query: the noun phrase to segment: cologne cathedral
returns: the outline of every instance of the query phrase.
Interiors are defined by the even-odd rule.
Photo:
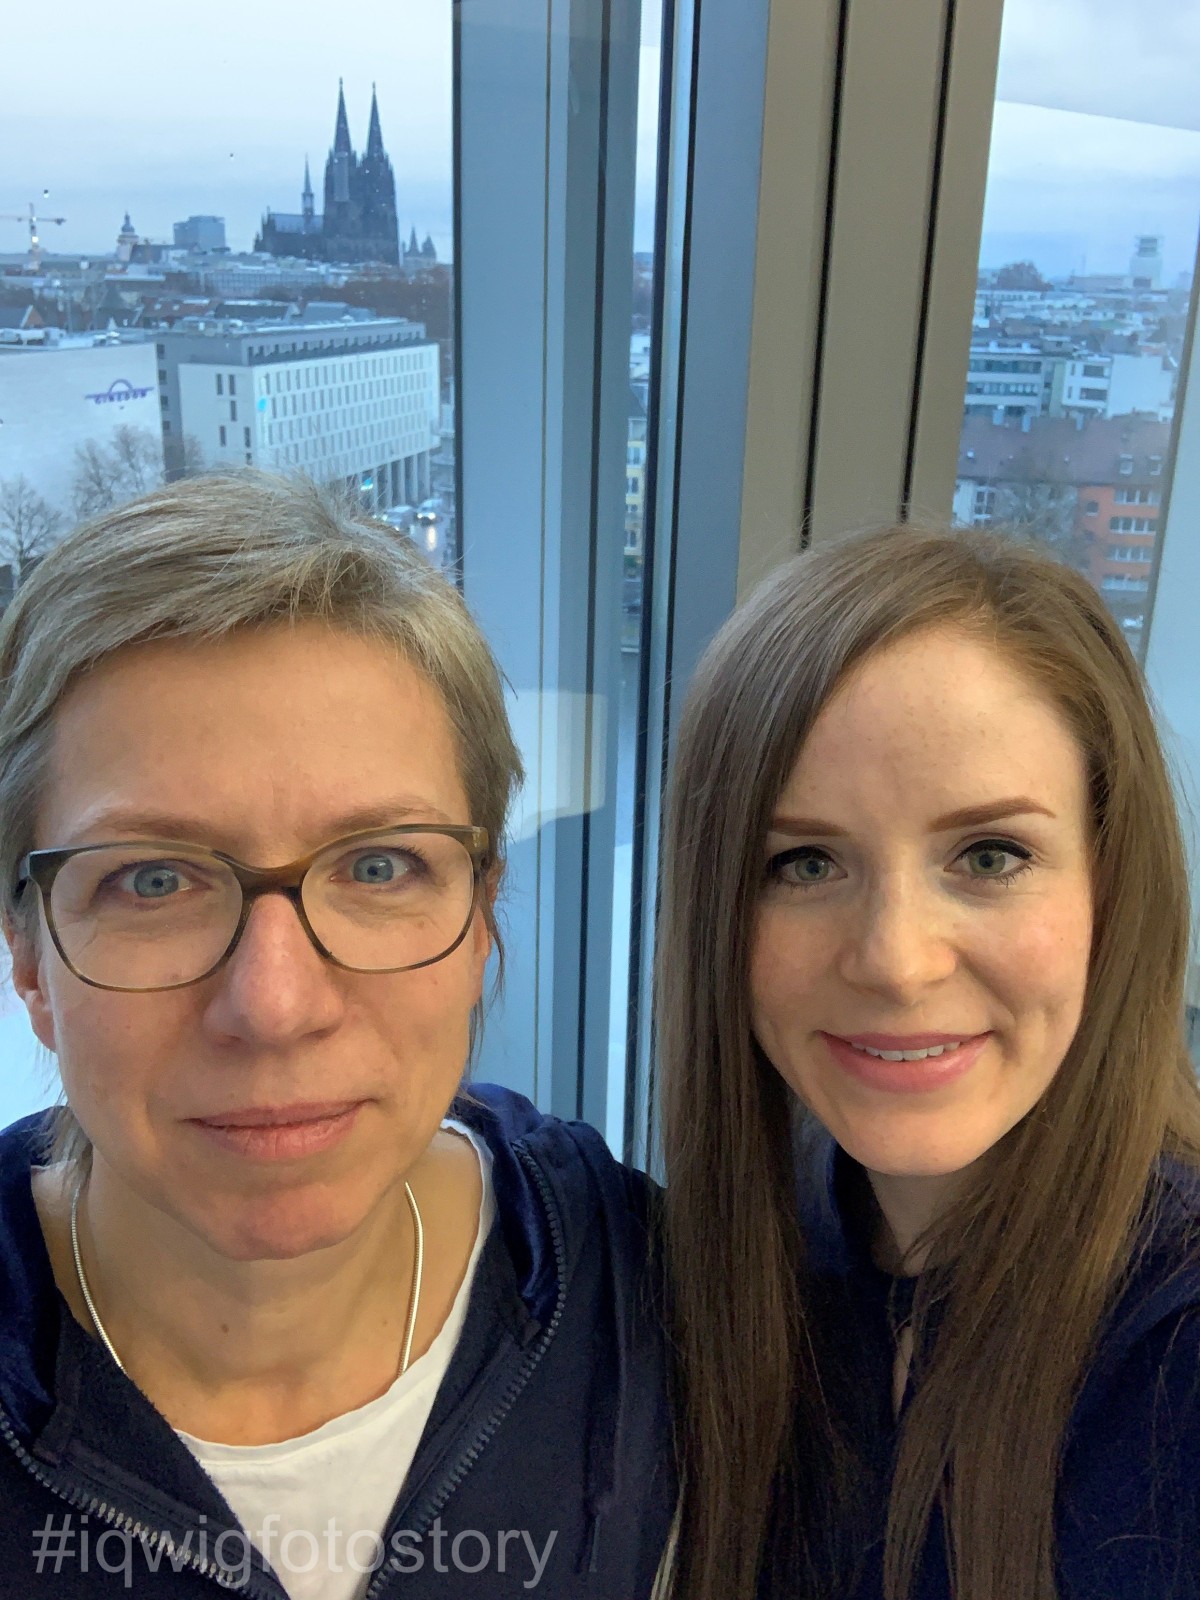
[[[373,87],[366,151],[360,159],[352,148],[342,85],[340,80],[334,142],[325,166],[323,214],[317,214],[307,159],[301,213],[266,212],[254,249],[279,257],[296,257],[340,263],[380,262],[403,265],[400,247],[393,168],[383,145],[377,101]]]

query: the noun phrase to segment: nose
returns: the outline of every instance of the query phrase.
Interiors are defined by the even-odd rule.
[[[227,962],[213,977],[214,990],[205,1014],[205,1026],[224,1039],[234,1039],[266,1049],[284,1049],[306,1037],[329,1032],[341,1020],[343,1005],[335,968],[315,948],[302,925],[296,910],[283,893],[271,893],[260,896],[251,907],[240,941]]]
[[[897,873],[873,885],[865,894],[844,932],[839,962],[844,980],[854,987],[883,997],[896,1005],[915,1005],[929,990],[953,976],[960,961],[947,909],[911,875]]]

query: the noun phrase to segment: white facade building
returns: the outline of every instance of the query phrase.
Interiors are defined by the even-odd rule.
[[[23,476],[41,496],[64,514],[70,514],[76,448],[91,443],[104,447],[121,426],[131,426],[159,437],[159,394],[153,342],[95,343],[95,336],[59,337],[55,343],[24,347],[0,345],[0,480]]]
[[[1138,414],[1163,421],[1171,420],[1174,407],[1175,373],[1158,353],[1121,353],[1110,355],[1087,355],[1057,362],[1054,377],[1050,414],[1110,417]]]
[[[272,470],[302,472],[323,483],[343,482],[358,489],[375,509],[421,502],[431,494],[431,457],[439,442],[440,374],[438,346],[424,340],[421,326],[403,320],[376,318],[368,321],[243,327],[224,323],[158,335],[161,373],[164,380],[163,430],[169,472],[181,470],[185,440],[205,467],[252,465]]]

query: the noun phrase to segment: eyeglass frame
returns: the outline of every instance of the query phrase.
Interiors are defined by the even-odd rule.
[[[37,888],[51,939],[65,966],[76,978],[94,988],[117,993],[162,993],[190,987],[216,974],[231,958],[242,938],[254,903],[265,894],[280,893],[292,904],[302,928],[317,953],[342,970],[378,975],[417,970],[446,959],[463,943],[480,904],[483,879],[489,864],[490,839],[487,829],[473,825],[417,823],[363,830],[328,842],[307,855],[275,869],[255,868],[220,850],[178,840],[122,840],[71,847],[54,847],[29,851],[19,862],[15,894],[19,897],[29,882]],[[131,848],[199,852],[228,866],[239,886],[243,901],[234,933],[218,960],[199,976],[182,982],[148,988],[133,988],[100,982],[81,973],[64,950],[51,907],[53,883],[66,863],[77,855],[105,849]],[[448,836],[463,845],[472,863],[472,896],[461,932],[444,951],[423,961],[389,968],[359,968],[340,961],[315,934],[303,903],[301,888],[308,872],[317,859],[338,846],[378,837],[383,834]]]

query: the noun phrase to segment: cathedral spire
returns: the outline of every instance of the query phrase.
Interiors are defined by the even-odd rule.
[[[351,155],[352,150],[342,81],[339,77],[339,91],[335,135],[333,150],[335,154]]]
[[[383,159],[385,155],[381,131],[375,84],[373,82],[368,139],[366,150],[366,158]]]
[[[302,213],[307,223],[313,219],[315,210],[315,199],[312,187],[308,158],[306,154],[305,163],[305,179],[302,194]]]

